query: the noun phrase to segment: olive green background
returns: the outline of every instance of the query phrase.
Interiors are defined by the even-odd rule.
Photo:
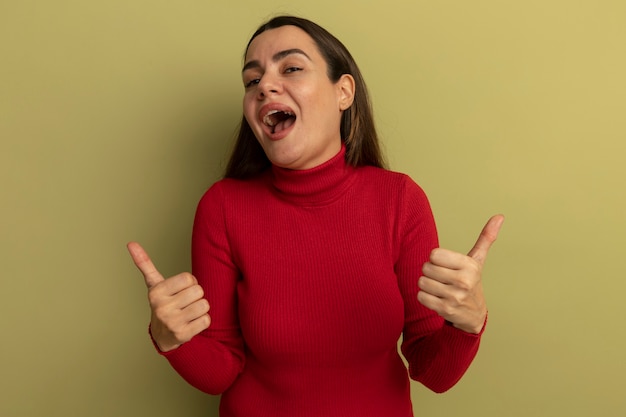
[[[140,240],[165,275],[189,269],[189,236],[196,201],[223,169],[241,111],[241,57],[246,41],[259,23],[275,13],[288,12],[314,19],[335,34],[349,47],[361,67],[373,96],[377,122],[392,169],[408,173],[428,191],[437,220],[443,247],[467,252],[489,216],[502,211],[508,219],[489,257],[484,279],[491,314],[480,353],[463,380],[447,394],[435,395],[415,383],[413,393],[416,416],[625,416],[626,332],[624,254],[626,230],[626,116],[626,2],[621,0],[525,1],[482,0],[470,1],[191,1],[110,0],[4,1],[0,2],[0,364],[0,416],[216,416],[218,400],[187,386],[154,351],[147,334],[148,312],[144,285],[125,250],[127,240]]]

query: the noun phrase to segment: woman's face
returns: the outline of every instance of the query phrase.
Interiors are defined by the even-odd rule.
[[[327,76],[327,65],[313,40],[306,32],[294,26],[284,26],[263,32],[252,41],[248,49],[242,74],[245,90],[243,104],[245,117],[268,158],[276,166],[293,169],[307,169],[322,164],[337,154],[341,148],[340,127],[342,112],[352,104],[354,93],[354,81],[350,75],[344,75],[334,84]]]

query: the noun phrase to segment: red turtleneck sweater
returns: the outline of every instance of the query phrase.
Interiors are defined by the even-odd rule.
[[[222,417],[300,417],[311,416],[412,417],[408,372],[397,350],[398,338],[403,335],[402,351],[409,364],[410,376],[438,393],[447,390],[461,378],[477,352],[481,335],[471,335],[444,323],[443,319],[417,302],[418,279],[432,249],[438,245],[435,226],[426,195],[408,176],[372,167],[353,168],[344,162],[345,149],[321,166],[302,172],[275,168],[252,180],[223,179],[209,189],[199,203],[194,225],[192,244],[193,270],[211,306],[211,327],[177,349],[164,354],[178,373],[199,390],[214,394],[223,393],[219,410]]]

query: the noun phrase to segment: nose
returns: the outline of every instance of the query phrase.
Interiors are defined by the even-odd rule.
[[[261,78],[259,82],[258,89],[258,97],[261,99],[273,95],[280,93],[281,88],[279,80],[274,76],[266,72]]]

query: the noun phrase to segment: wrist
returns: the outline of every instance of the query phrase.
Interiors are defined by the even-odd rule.
[[[480,335],[483,333],[486,325],[488,314],[486,310],[485,313],[481,315],[480,319],[473,323],[462,323],[464,324],[449,323],[454,327],[469,334]]]
[[[155,348],[161,353],[165,353],[173,350],[178,348],[181,344],[168,344],[158,339],[160,338],[155,334],[152,324],[150,324],[148,329],[151,340]]]

